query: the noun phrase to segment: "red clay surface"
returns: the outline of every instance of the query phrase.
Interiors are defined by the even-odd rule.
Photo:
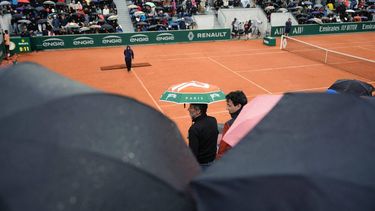
[[[170,85],[193,80],[204,82],[216,85],[226,93],[235,90],[243,90],[250,100],[257,95],[268,94],[279,94],[284,92],[317,91],[322,91],[338,79],[357,79],[369,82],[375,85],[375,82],[340,70],[285,51],[280,50],[278,46],[272,47],[263,45],[261,40],[253,40],[249,41],[238,40],[232,41],[180,44],[133,46],[135,54],[135,63],[149,62],[152,66],[136,68],[130,73],[124,70],[117,70],[101,71],[99,67],[121,64],[123,63],[123,47],[35,52],[19,56],[18,61],[29,61],[38,63],[67,77],[81,82],[92,87],[109,92],[132,97],[162,112],[176,123],[185,138],[191,121],[186,108],[180,105],[158,101],[161,95]],[[375,32],[364,33],[316,36],[305,36],[296,38],[323,47],[374,60],[375,56]],[[208,114],[216,117],[219,123],[224,123],[229,117],[225,102],[209,104]]]

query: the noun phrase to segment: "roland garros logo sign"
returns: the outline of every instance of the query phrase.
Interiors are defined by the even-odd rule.
[[[171,90],[175,92],[179,92],[184,89],[190,87],[195,87],[207,89],[211,87],[210,86],[209,84],[195,81],[191,81],[193,82],[188,82],[177,85],[171,88]]]

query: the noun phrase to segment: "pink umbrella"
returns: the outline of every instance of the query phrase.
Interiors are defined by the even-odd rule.
[[[232,125],[226,133],[223,138],[224,141],[232,147],[236,145],[239,141],[255,127],[278,102],[282,97],[284,95],[263,95],[257,97],[244,106],[242,110],[239,115],[233,123]]]

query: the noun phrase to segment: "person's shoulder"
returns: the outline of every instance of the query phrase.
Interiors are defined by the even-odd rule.
[[[217,122],[216,118],[212,116],[207,116],[207,119],[211,120],[209,121],[213,121]]]

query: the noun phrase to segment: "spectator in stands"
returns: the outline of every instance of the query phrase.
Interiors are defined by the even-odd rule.
[[[289,17],[287,22],[286,20],[285,26],[285,30],[284,34],[285,36],[289,36],[289,35],[292,25],[291,17],[290,19]]]
[[[186,24],[184,19],[183,17],[181,21],[179,21],[179,29],[185,30],[186,28]]]
[[[134,53],[130,46],[128,45],[124,51],[125,61],[126,67],[128,72],[130,72],[132,67],[132,61],[134,58]]]
[[[6,55],[5,56],[7,60],[10,56],[10,36],[8,30],[5,30],[4,33],[4,39],[5,51]]]
[[[233,38],[237,37],[238,33],[238,23],[237,18],[234,18],[234,19],[231,24],[232,28],[232,36]]]
[[[22,37],[30,37],[31,36],[29,32],[25,26],[24,28],[23,26],[22,31],[20,35]]]
[[[102,11],[104,16],[109,16],[110,15],[110,11],[107,5],[105,5],[103,9],[103,11]]]
[[[195,156],[198,162],[204,171],[208,167],[214,162],[216,154],[218,133],[217,122],[216,118],[206,115],[208,104],[190,104],[188,110],[191,117],[193,123],[189,129],[188,134],[189,146],[192,152]]]
[[[117,24],[116,29],[117,34],[118,33],[122,33],[123,31],[122,27],[120,26],[122,25]]]
[[[361,16],[357,13],[354,17],[354,22],[361,22]]]
[[[250,31],[251,27],[251,21],[249,20],[250,21],[246,21],[244,27],[244,31],[246,40],[248,40],[250,35],[249,36],[251,29]]]
[[[224,127],[222,132],[222,136],[224,136],[239,114],[244,106],[247,104],[247,98],[243,91],[233,91],[226,95],[227,109],[231,117],[231,119],[224,124]],[[223,155],[224,153],[230,149],[232,147],[223,140],[221,140],[219,144],[219,147],[218,152],[216,156],[216,159],[220,159]]]

